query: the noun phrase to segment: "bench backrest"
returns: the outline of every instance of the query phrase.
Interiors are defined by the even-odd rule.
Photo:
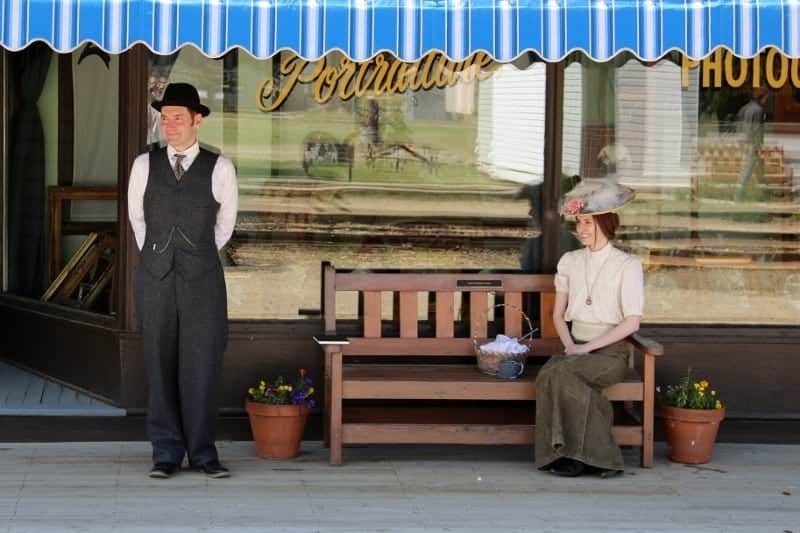
[[[538,311],[538,321],[532,325],[539,330],[533,335],[548,344],[558,338],[551,318],[555,297],[553,275],[535,275],[516,272],[484,273],[466,273],[450,271],[426,271],[403,270],[383,271],[337,270],[330,263],[323,263],[323,315],[325,332],[329,334],[346,334],[351,341],[342,351],[347,355],[415,355],[419,354],[460,355],[471,353],[473,339],[500,333],[516,337],[526,334],[530,329],[520,310],[527,307],[527,314]],[[357,322],[360,330],[356,336],[342,330],[341,325],[345,320],[337,315],[337,298],[346,292],[358,294]],[[383,310],[388,292],[392,310]]]

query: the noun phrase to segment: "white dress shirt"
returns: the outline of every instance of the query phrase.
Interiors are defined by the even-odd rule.
[[[238,208],[238,190],[236,172],[233,163],[226,157],[219,155],[212,173],[212,193],[214,198],[220,205],[217,215],[214,231],[216,245],[219,250],[227,243],[231,236],[235,226]],[[138,247],[141,251],[145,240],[146,227],[143,202],[149,175],[149,153],[145,153],[138,156],[133,163],[128,188],[128,214]],[[183,152],[184,158],[180,164],[185,170],[189,168],[199,153],[200,147],[197,142]],[[167,145],[167,155],[171,166],[174,167],[176,150],[172,147]]]

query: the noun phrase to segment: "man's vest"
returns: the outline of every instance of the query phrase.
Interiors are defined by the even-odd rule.
[[[212,152],[202,149],[180,180],[176,179],[165,148],[150,153],[149,172],[143,203],[146,230],[145,241],[141,251],[140,262],[157,280],[163,278],[174,268],[178,274],[187,279],[200,276],[220,264],[214,230],[220,204],[214,198],[212,190],[212,173],[218,156]]]

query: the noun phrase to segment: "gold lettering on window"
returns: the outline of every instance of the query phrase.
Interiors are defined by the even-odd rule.
[[[796,88],[800,88],[800,58],[789,58],[776,48],[771,48],[765,53],[757,55],[752,58],[740,58],[728,50],[718,49],[708,57],[699,61],[693,60],[683,56],[681,64],[681,83],[683,88],[688,88],[690,84],[690,72],[697,68],[701,68],[701,88],[721,88],[724,81],[729,87],[736,88],[742,87],[746,84],[754,88],[765,85],[773,89],[780,89],[789,82]]]
[[[450,87],[460,82],[487,79],[502,66],[484,52],[477,52],[463,61],[452,61],[440,52],[433,52],[414,62],[405,62],[381,53],[369,61],[357,63],[347,58],[342,59],[338,65],[332,65],[323,59],[313,64],[293,54],[287,54],[282,61],[279,69],[282,76],[280,82],[271,76],[263,79],[259,85],[256,96],[258,108],[263,112],[270,112],[281,107],[297,84],[311,84],[313,98],[320,104],[328,103],[335,95],[344,100],[362,96],[371,91],[376,95],[400,93],[410,90]]]

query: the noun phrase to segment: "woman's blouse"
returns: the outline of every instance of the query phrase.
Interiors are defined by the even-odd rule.
[[[555,278],[555,287],[557,292],[567,292],[569,297],[564,320],[571,321],[616,325],[629,316],[642,316],[644,309],[644,282],[642,265],[639,258],[621,251],[609,243],[601,249],[594,252],[586,248],[565,253],[559,261]]]

